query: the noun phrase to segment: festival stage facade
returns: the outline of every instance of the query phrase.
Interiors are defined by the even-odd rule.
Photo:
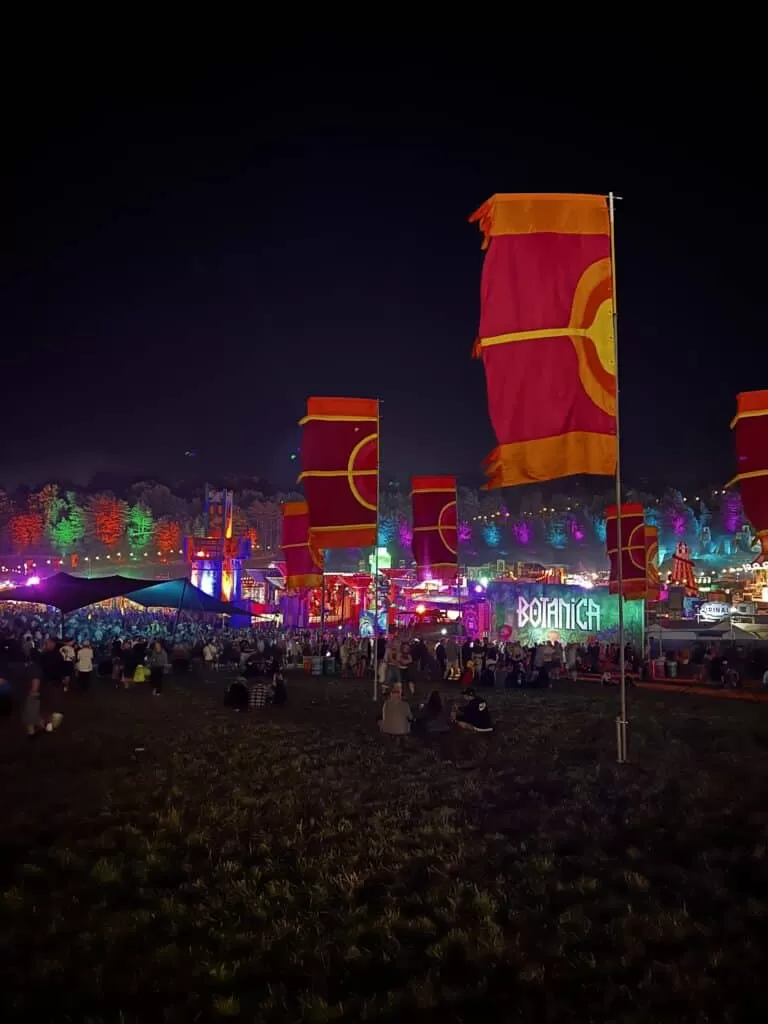
[[[518,641],[525,646],[548,641],[584,644],[595,642],[615,643],[619,640],[618,599],[605,588],[587,588],[556,584],[498,580],[488,583],[487,598],[490,610],[491,636],[496,639]],[[644,612],[645,601],[641,600],[624,601],[624,627],[626,641],[643,650]]]

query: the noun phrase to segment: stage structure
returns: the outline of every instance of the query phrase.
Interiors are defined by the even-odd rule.
[[[242,574],[242,562],[249,557],[251,544],[250,537],[234,538],[233,533],[233,492],[229,490],[218,490],[205,485],[205,532],[203,536],[189,536],[185,538],[185,559],[191,565],[190,576],[191,583],[209,595],[225,602],[236,601],[241,598]]]

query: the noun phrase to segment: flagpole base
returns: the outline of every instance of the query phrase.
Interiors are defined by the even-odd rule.
[[[617,716],[616,723],[617,747],[617,763],[622,764],[627,762],[627,733],[628,721]]]

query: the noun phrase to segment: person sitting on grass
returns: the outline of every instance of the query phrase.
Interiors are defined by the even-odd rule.
[[[243,677],[238,677],[227,689],[224,700],[225,706],[230,707],[237,711],[247,711],[249,708],[249,691],[246,679]]]
[[[444,707],[439,690],[433,690],[426,703],[422,707],[413,724],[413,731],[422,735],[429,735],[450,732],[450,722],[448,714]]]
[[[455,720],[458,727],[465,730],[480,733],[492,733],[494,729],[487,702],[475,694],[474,690],[468,690],[466,694],[468,701],[465,705],[457,710]]]
[[[266,682],[262,679],[258,679],[250,686],[249,695],[249,710],[256,710],[266,707],[270,702],[270,690]]]
[[[23,710],[22,719],[29,737],[33,738],[41,732],[51,732],[58,727],[63,718],[61,713],[55,712],[48,718],[44,718],[41,708],[40,689],[40,678],[38,673],[34,672],[30,678],[28,694]]]
[[[402,684],[398,682],[394,684],[390,693],[382,708],[382,717],[379,724],[381,732],[388,735],[405,735],[409,733],[413,716],[409,705],[403,699]]]

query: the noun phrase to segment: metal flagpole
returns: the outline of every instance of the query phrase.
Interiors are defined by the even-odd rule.
[[[324,676],[324,667],[325,663],[324,646],[325,612],[325,578],[324,565],[325,551],[321,548],[321,556],[323,560],[323,564],[321,588],[320,619],[320,624],[319,651],[320,655],[323,660],[323,668],[322,673]]]
[[[378,583],[379,565],[380,500],[381,433],[380,428],[381,416],[380,409],[381,401],[377,398],[377,452],[376,475],[376,528],[374,552],[374,618],[373,641],[373,688],[372,699],[378,701],[378,625],[379,597]]]
[[[613,192],[608,193],[610,233],[610,251],[613,301],[612,318],[614,338],[614,351],[616,382],[615,414],[616,422],[616,494],[617,516],[616,531],[617,553],[618,619],[619,643],[620,703],[619,715],[616,720],[617,740],[617,763],[625,763],[627,759],[627,714],[625,652],[623,577],[623,552],[621,506],[622,497],[621,478],[621,445],[619,395],[620,390],[619,383],[618,328],[615,242],[615,196]]]

